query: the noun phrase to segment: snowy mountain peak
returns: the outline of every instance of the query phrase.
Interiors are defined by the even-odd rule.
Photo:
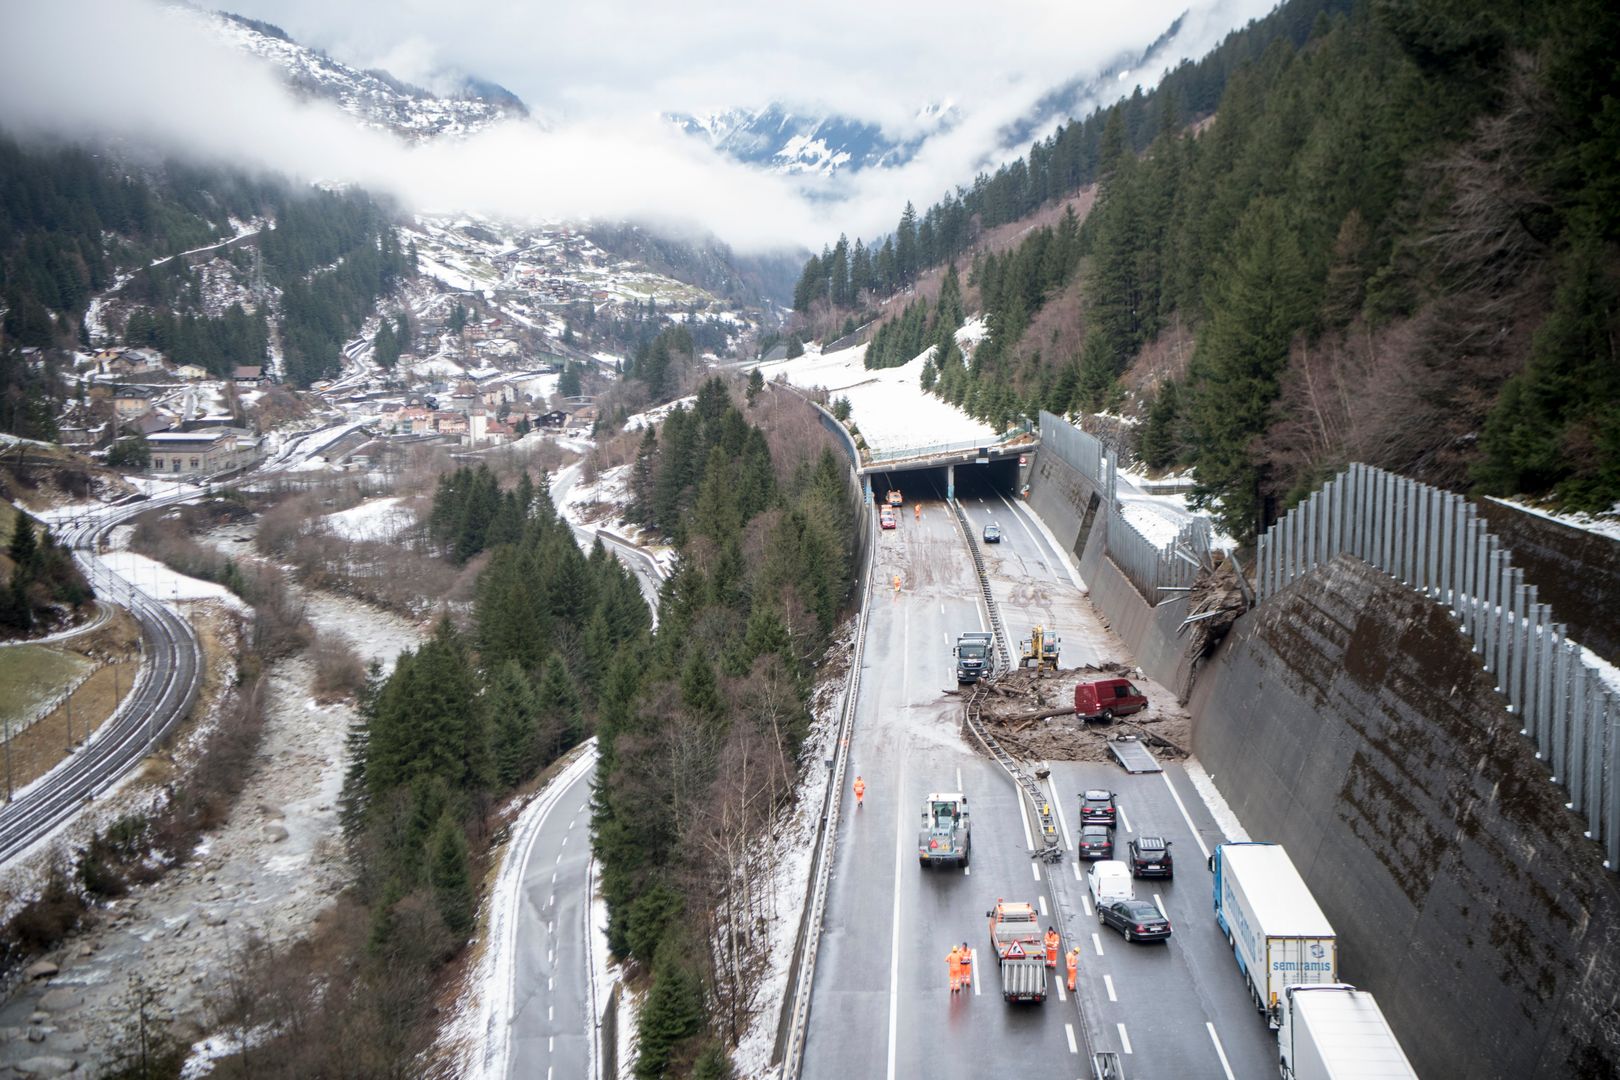
[[[949,127],[957,119],[954,104],[948,102],[923,104],[915,117],[919,133],[907,138],[892,137],[876,124],[838,115],[799,114],[777,102],[760,109],[735,108],[705,115],[667,114],[665,118],[686,134],[705,140],[714,149],[744,163],[789,175],[830,175],[836,172],[901,165],[910,160],[928,137]]]
[[[366,126],[391,131],[413,139],[470,134],[506,118],[529,116],[523,102],[504,88],[466,76],[448,76],[442,81],[454,88],[449,96],[439,95],[404,82],[383,71],[363,71],[338,62],[322,52],[297,43],[277,26],[225,12],[204,13],[193,9],[179,9],[183,15],[202,20],[208,28],[235,47],[271,64],[298,93],[331,101]]]

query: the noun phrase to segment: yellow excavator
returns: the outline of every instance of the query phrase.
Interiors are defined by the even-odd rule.
[[[1032,628],[1031,637],[1021,642],[1020,667],[1033,666],[1038,670],[1057,670],[1061,643],[1061,638],[1055,633],[1048,631],[1042,626],[1038,625]]]

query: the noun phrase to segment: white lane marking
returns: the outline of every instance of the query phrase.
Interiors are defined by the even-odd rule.
[[[1126,832],[1134,832],[1125,813],[1123,806],[1117,808],[1120,821]]]
[[[560,864],[562,854],[560,850],[559,853],[554,862],[554,864]]]
[[[1078,1054],[1078,1047],[1074,1030],[1073,1024],[1066,1022],[1065,1025],[1066,1037],[1071,1054]]]
[[[900,957],[901,900],[904,891],[901,886],[906,846],[907,814],[897,811],[896,851],[891,936],[891,954],[887,1067],[887,1080],[895,1080],[897,1061],[898,1007],[898,985]],[[903,624],[902,657],[909,657],[910,610],[907,606]],[[902,665],[902,700],[909,704],[909,662]],[[899,780],[895,790],[905,792],[904,758],[902,756]]]
[[[555,907],[555,894],[550,894],[547,899],[546,906],[549,907]]]
[[[1227,1080],[1236,1080],[1215,1028],[1212,1022],[1206,1022],[1206,1028],[1211,1039]]]
[[[1088,919],[1094,915],[1092,908],[1089,893],[1082,893],[1082,904],[1085,915]]]
[[[565,847],[569,838],[565,835],[560,846]]]
[[[554,1004],[548,1006],[548,1022],[554,1020]]]
[[[1156,891],[1153,895],[1153,901],[1161,916],[1168,918],[1167,912],[1160,895]]]
[[[1080,881],[1084,879],[1080,869],[1080,865],[1078,859],[1075,862],[1071,864],[1076,881]]]
[[[547,932],[548,936],[554,934],[554,921],[548,921],[547,928]]]
[[[577,823],[577,815],[569,822],[569,830],[575,827]]]
[[[1011,507],[1015,516],[1022,516],[1032,521],[1047,537],[1047,546],[1043,549],[1053,553],[1058,563],[1062,566],[1070,581],[1077,590],[1084,592],[1086,587],[1076,568],[1064,554],[1054,538],[1050,536],[1049,530],[1042,528],[1042,524],[1031,509],[1021,503],[1009,501],[998,492],[1001,501]]]
[[[556,883],[558,875],[555,871],[552,880],[553,885]]]
[[[1047,917],[1047,908],[1045,895],[1042,894],[1038,896],[1039,907],[1040,913],[1043,918]]]
[[[1111,975],[1104,974],[1104,983],[1107,996],[1110,1002],[1117,1002],[1117,996]]]
[[[976,948],[969,950],[972,960],[970,976],[975,996],[981,995],[981,985],[979,977],[979,956]]]
[[[1061,1003],[1067,1001],[1063,980],[1059,978],[1054,978],[1054,982],[1056,986],[1057,994]]]
[[[554,1051],[554,1046],[555,1036],[548,1036],[548,1053]]]
[[[1124,1023],[1120,1021],[1117,1025],[1124,1054],[1130,1055],[1133,1054],[1131,1043]]]
[[[971,875],[971,866],[963,866],[963,872],[966,877]]]
[[[945,614],[945,607],[942,602],[940,605],[940,614],[943,615]],[[947,635],[947,644],[949,639]]]
[[[1031,867],[1033,874],[1034,880],[1038,882],[1041,880],[1041,876],[1039,866],[1037,863],[1032,863]]]
[[[547,985],[548,992],[552,992],[554,989],[554,976],[548,976]]]
[[[1093,931],[1092,936],[1095,952],[1097,956],[1105,955],[1099,933]]]
[[[956,790],[961,793],[963,787],[961,770],[958,766],[955,771],[956,777]]]
[[[547,1080],[553,1080],[554,1072],[553,1074],[554,1066],[548,1064],[547,1076]]]
[[[948,633],[942,631],[942,637],[946,645],[949,646],[950,640]]]
[[[1170,779],[1168,772],[1160,774],[1171,794],[1192,835],[1194,840],[1205,860],[1208,860],[1210,853],[1180,796]]]
[[[1040,556],[1043,568],[1050,570],[1046,558],[1047,552],[1045,546],[1039,541],[1020,515],[1014,510],[1014,517],[1031,542],[1033,550]],[[992,517],[994,513],[994,507],[989,507],[986,511],[987,517]],[[1005,496],[997,492],[998,497],[1005,504],[1009,504]]]
[[[1052,774],[1049,762],[1042,762],[1048,771],[1047,785],[1051,796],[1051,805],[1054,809],[1054,815],[1058,818],[1064,840],[1065,850],[1074,850],[1074,845],[1066,817],[1061,811],[1061,801],[1058,797],[1055,780]]]
[[[1033,837],[1028,816],[1027,808],[1023,800],[1023,795],[1021,789],[1016,795],[1020,812],[1020,820],[1026,842],[1026,847],[1029,851],[1034,852]]]

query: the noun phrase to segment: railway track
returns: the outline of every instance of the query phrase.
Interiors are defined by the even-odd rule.
[[[84,746],[38,780],[21,790],[0,811],[0,865],[8,862],[42,842],[86,804],[119,781],[187,715],[197,695],[202,668],[201,648],[193,628],[178,614],[113,572],[98,556],[99,545],[109,530],[148,510],[184,501],[195,493],[182,494],[107,508],[88,520],[67,526],[60,534],[100,598],[124,604],[140,625],[141,671],[111,717],[90,738]]]

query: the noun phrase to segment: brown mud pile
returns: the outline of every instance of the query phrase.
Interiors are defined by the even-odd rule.
[[[989,685],[980,710],[987,731],[1009,752],[1025,760],[1110,761],[1108,740],[1133,735],[1142,738],[1160,759],[1177,760],[1186,757],[1191,741],[1190,718],[1170,694],[1142,680],[1132,668],[1115,663],[1054,671],[1016,670]],[[1146,710],[1110,724],[1084,720],[1072,713],[1074,685],[1081,679],[1123,677],[1132,679],[1150,699]],[[965,702],[973,690],[965,686],[960,693]],[[978,742],[965,732],[971,744]]]

